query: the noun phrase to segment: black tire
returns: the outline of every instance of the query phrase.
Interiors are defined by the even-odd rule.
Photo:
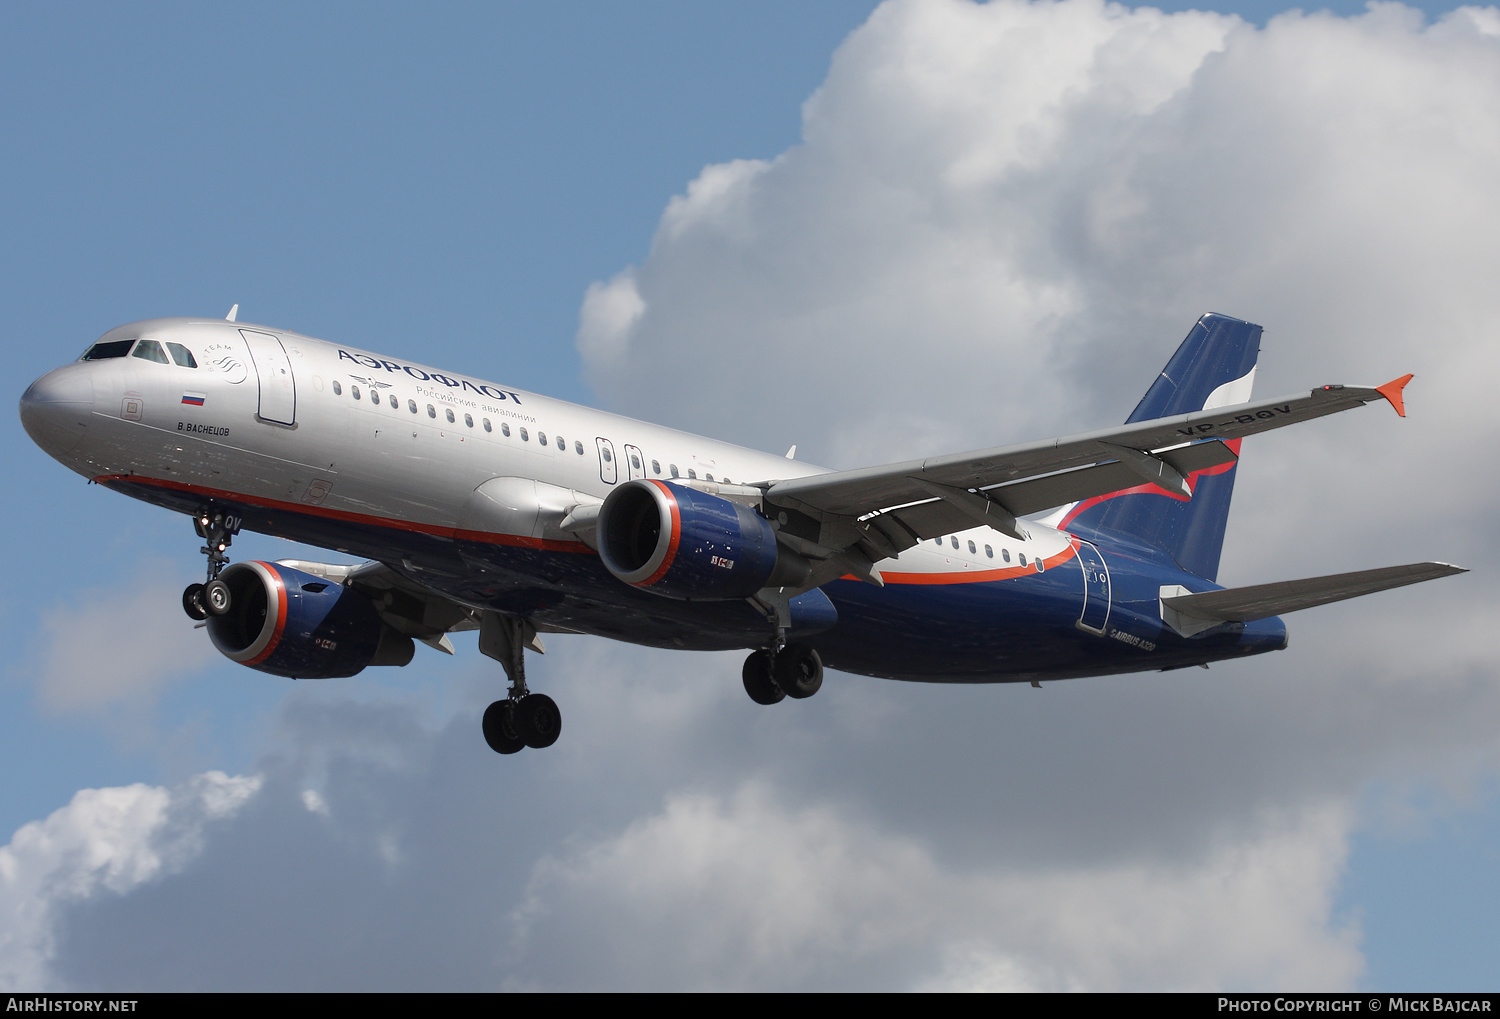
[[[513,706],[509,701],[501,700],[492,703],[485,711],[482,721],[482,727],[485,740],[491,749],[500,754],[513,754],[525,748],[526,744],[514,727]]]
[[[516,730],[527,746],[536,749],[548,748],[558,740],[561,726],[560,711],[552,698],[542,694],[528,694],[517,702],[514,713]]]
[[[232,597],[230,589],[222,579],[216,579],[205,585],[203,597],[203,604],[208,613],[215,616],[224,616],[229,612],[232,606]]]
[[[207,613],[204,603],[205,586],[201,584],[192,584],[185,589],[182,596],[182,604],[185,612],[190,618],[200,621],[206,619]]]
[[[771,673],[776,683],[788,696],[798,699],[810,697],[817,693],[823,683],[823,668],[820,657],[814,648],[806,645],[793,643],[785,646],[774,658]]]
[[[742,679],[746,692],[755,703],[763,705],[771,705],[780,702],[786,695],[772,677],[771,657],[765,650],[759,650],[750,654],[746,659],[742,668]]]

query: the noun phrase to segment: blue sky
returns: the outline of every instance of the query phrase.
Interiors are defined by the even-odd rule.
[[[838,127],[881,51],[842,50],[843,77],[829,79],[835,50],[871,16],[874,3],[9,6],[0,14],[0,299],[16,398],[29,382],[117,324],[160,315],[221,315],[238,302],[241,317],[776,448],[805,434],[814,458],[844,465],[868,449],[850,434],[883,435],[810,371],[766,420],[676,399],[690,361],[744,380],[741,391],[778,386],[776,366],[736,374],[738,361],[691,330],[724,315],[724,336],[751,320],[705,298],[671,305],[674,281],[722,282],[731,246],[706,227],[680,250],[657,235],[672,199],[710,166],[793,154],[756,177],[768,192],[818,158],[822,141],[804,143],[803,105],[828,80],[817,125]],[[985,840],[999,835],[1009,854],[1025,854],[1027,835],[969,823],[992,787],[1010,783],[975,744],[1028,735],[1010,691],[892,689],[861,680],[821,697],[790,733],[740,709],[736,663],[708,656],[702,665],[599,644],[569,644],[538,669],[562,689],[585,671],[601,705],[659,703],[637,740],[582,712],[568,751],[522,755],[508,772],[484,756],[472,715],[498,681],[472,648],[341,683],[291,685],[205,654],[175,607],[176,592],[202,571],[188,522],[88,485],[32,447],[14,416],[0,437],[11,483],[2,508],[12,582],[0,594],[10,653],[0,690],[0,827],[6,834],[65,807],[79,790],[144,785],[177,790],[209,771],[265,776],[252,817],[269,844],[304,848],[320,866],[350,871],[337,853],[369,831],[298,827],[318,810],[273,809],[273,793],[376,776],[431,785],[432,808],[457,829],[472,824],[508,848],[492,896],[526,937],[512,933],[503,974],[441,968],[380,973],[381,946],[326,958],[325,986],[568,986],[568,949],[595,904],[636,937],[634,912],[610,867],[680,830],[732,833],[739,826],[866,845],[890,874],[913,854],[929,853],[935,886],[965,898],[957,873],[998,886],[1029,871],[986,861]],[[1451,715],[1413,718],[1409,736],[1374,722],[1356,754],[1337,728],[1359,730],[1374,707],[1348,702],[1316,708],[1306,685],[1333,674],[1346,656],[1404,629],[1395,596],[1374,614],[1298,618],[1286,666],[1215,671],[1221,686],[1181,688],[1179,677],[1069,685],[1045,709],[1044,731],[1086,747],[1116,711],[1163,724],[1160,756],[1127,748],[1093,764],[1127,787],[1163,781],[1161,797],[1205,804],[1177,815],[1151,796],[1114,804],[1182,834],[1180,859],[1130,824],[1077,823],[1099,850],[1057,886],[1059,898],[1124,874],[1158,874],[1163,898],[1189,900],[1243,839],[1274,885],[1328,899],[1306,925],[1330,968],[1309,974],[1277,963],[1241,971],[1214,955],[1196,971],[1142,965],[1148,987],[1302,980],[1371,989],[1490,989],[1499,950],[1495,736],[1455,734],[1465,713],[1475,725],[1495,706],[1493,655],[1459,661],[1436,630],[1423,668],[1438,688],[1472,691]],[[1493,484],[1462,490],[1436,524],[1389,526],[1412,518],[1384,491],[1394,471],[1451,477],[1384,423],[1330,433],[1365,475],[1297,473],[1316,442],[1265,444],[1262,489],[1313,491],[1280,515],[1237,505],[1235,524],[1264,541],[1282,540],[1306,572],[1433,557],[1494,564]],[[162,941],[161,956],[117,958],[79,932],[90,922],[134,932],[180,920],[197,930],[192,884],[234,862],[211,837],[200,861],[115,893],[55,905],[61,947],[44,969],[0,968],[76,985],[185,986],[183,945]],[[940,952],[933,933],[930,972],[888,977],[875,948],[787,976],[731,975],[705,960],[696,972],[638,966],[651,986],[1119,986],[1085,946],[968,968],[963,945],[1006,936],[954,919],[967,934]],[[1387,359],[1420,358],[1452,334],[1321,348],[1315,340],[1332,317],[1417,272],[1406,264],[1328,285],[1323,311],[1265,301],[1296,340],[1262,363],[1273,391],[1385,370]],[[1126,316],[1157,344],[1136,356],[1095,344],[1100,376],[1078,372],[1074,391],[1097,395],[1101,426],[1123,415],[1196,313],[1216,309],[1258,318],[1265,295],[1282,276],[1239,289],[1158,279],[1137,291],[1172,295]],[[906,379],[900,343],[878,362],[891,387],[911,381],[916,406],[890,443],[932,442],[931,453],[1060,427],[1055,402],[1021,400],[977,424],[976,411],[945,413],[964,402]],[[996,726],[943,735],[929,817],[910,829],[871,806],[898,768],[850,735],[904,717],[903,738],[936,727],[932,714],[982,715]],[[647,298],[653,314],[629,338],[640,353],[628,372],[575,343],[590,286],[624,278]],[[1234,778],[1265,773],[1264,788],[1175,790],[1194,753],[1240,761],[1238,745],[1173,741],[1183,727],[1218,725],[1229,713],[1264,722],[1244,742],[1285,741],[1286,757],[1246,748]],[[1027,778],[1061,805],[1040,826],[1063,840],[1076,818],[1114,809],[1079,793],[1088,771]],[[402,876],[400,858],[442,865],[417,842],[352,882],[343,907],[356,927],[355,892],[429,885]],[[290,962],[223,960],[219,986],[307,986]],[[382,898],[382,916],[420,930],[431,922],[463,928],[463,896],[432,897],[453,914]],[[1248,209],[1325,209],[1347,199],[1355,218],[1380,220],[1386,197],[1361,210],[1361,182],[1319,193],[1307,205],[1246,198]],[[276,897],[284,873],[251,869],[272,907],[239,906],[269,934],[298,919],[295,903]],[[575,986],[627,986],[616,950],[582,945]],[[828,737],[827,760],[796,782],[757,763]],[[316,553],[244,535],[233,548],[239,559]],[[1087,295],[1125,292],[1128,274],[1076,274]],[[76,693],[93,672],[129,674],[119,696]],[[1348,514],[1350,542],[1316,540],[1322,512]],[[1280,10],[1265,3],[1214,7],[1261,26]],[[1076,205],[1036,214],[1041,228],[1068,234]],[[1482,579],[1458,599],[1492,609],[1497,588]],[[1422,237],[1432,251],[1469,243],[1468,230]],[[372,765],[360,740],[389,738],[391,759]],[[414,826],[424,796],[385,805]],[[1442,400],[1413,405],[1443,435]],[[1305,788],[1286,772],[1326,771],[1328,785]],[[1253,546],[1229,557],[1247,573],[1259,568]],[[1355,235],[1324,262],[1361,258]],[[131,674],[116,654],[150,659],[150,672]],[[1336,686],[1379,703],[1384,686]],[[871,318],[820,319],[857,333]],[[1337,19],[1363,15],[1363,5],[1333,5]],[[1025,337],[1003,350],[1029,365]]]

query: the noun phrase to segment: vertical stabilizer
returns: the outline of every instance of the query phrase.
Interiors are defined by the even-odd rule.
[[[1212,581],[1216,577],[1234,483],[1235,465],[1231,464],[1190,475],[1191,500],[1148,484],[1079,503],[1066,513],[1060,526],[1076,533],[1098,532],[1104,539],[1113,534],[1130,537],[1167,552],[1183,569]],[[1125,423],[1132,423],[1247,402],[1250,398],[1262,330],[1259,325],[1211,313],[1200,318]],[[1239,439],[1228,443],[1238,453]]]

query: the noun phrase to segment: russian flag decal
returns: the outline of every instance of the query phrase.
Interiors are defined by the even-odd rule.
[[[181,399],[182,404],[197,406],[203,406],[206,398],[206,394],[184,392]]]

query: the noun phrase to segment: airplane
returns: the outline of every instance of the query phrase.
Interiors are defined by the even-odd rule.
[[[191,517],[207,560],[205,581],[184,590],[183,608],[228,659],[287,678],[333,678],[412,661],[416,642],[452,654],[451,634],[477,630],[479,651],[500,662],[510,685],[482,716],[484,739],[500,755],[552,745],[562,729],[557,703],[526,685],[525,652],[543,652],[542,633],[582,633],[666,649],[748,650],[741,681],[759,705],[813,696],[825,669],[896,680],[951,683],[1028,682],[1200,666],[1286,648],[1284,613],[1465,571],[1436,561],[1229,589],[1216,582],[1240,446],[1246,436],[1383,401],[1403,417],[1407,375],[1380,386],[1327,385],[1273,400],[1251,401],[1262,327],[1215,313],[1198,320],[1122,427],[840,472],[769,454],[285,330],[237,322],[238,304],[225,319],[160,318],[108,330],[75,361],[39,377],[20,399],[22,424],[41,449],[92,482]],[[365,559],[356,565],[290,560],[231,562],[226,551],[243,528]]]

